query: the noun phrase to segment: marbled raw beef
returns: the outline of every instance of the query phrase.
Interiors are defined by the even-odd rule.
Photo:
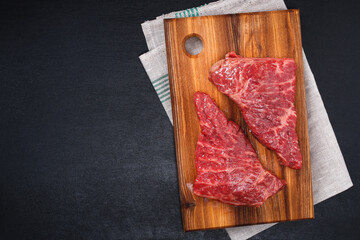
[[[276,152],[279,158],[280,164],[296,169],[301,169],[302,163],[302,157],[299,146],[298,139],[295,129],[297,116],[294,104],[295,94],[296,72],[297,67],[293,59],[287,58],[243,58],[237,55],[233,52],[229,52],[224,59],[219,61],[212,66],[209,76],[209,80],[217,86],[218,90],[227,95],[238,105],[247,124],[254,136],[263,144]]]
[[[286,185],[286,181],[278,178],[270,172],[263,168],[251,143],[237,124],[227,119],[225,115],[217,106],[214,100],[206,94],[198,91],[194,96],[198,117],[200,121],[201,131],[199,139],[197,143],[195,157],[197,176],[193,188],[195,194],[199,196],[215,199],[233,205],[259,206],[265,202],[265,200],[275,194]]]

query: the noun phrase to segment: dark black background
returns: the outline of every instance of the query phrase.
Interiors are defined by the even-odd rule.
[[[2,1],[0,7],[0,227],[0,239],[229,239],[225,230],[203,231],[184,233],[182,229],[172,126],[138,58],[147,49],[140,24],[161,14],[200,5],[206,2],[190,0],[114,1],[103,0],[81,1]],[[259,234],[251,239],[355,239],[360,235],[359,150],[359,122],[360,28],[359,17],[360,5],[358,1],[300,1],[290,0],[285,2],[289,8],[300,8],[301,14],[303,45],[343,153],[354,184],[351,189],[319,204],[315,208],[316,220],[311,220],[283,223]]]

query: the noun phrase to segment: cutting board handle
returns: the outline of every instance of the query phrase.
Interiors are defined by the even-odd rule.
[[[191,58],[196,58],[200,56],[204,51],[203,51],[205,47],[205,42],[203,38],[200,34],[196,33],[190,33],[185,36],[182,41],[182,48],[185,55]]]

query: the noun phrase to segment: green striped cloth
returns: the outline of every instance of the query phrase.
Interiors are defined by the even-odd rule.
[[[156,92],[171,122],[172,122],[171,101],[169,80],[165,47],[163,46],[162,48],[158,48],[151,51],[140,56],[140,59],[145,69]]]
[[[153,81],[152,82],[153,86],[155,89],[159,97],[161,102],[163,103],[169,100],[170,98],[170,88],[169,83],[168,74],[158,78]]]

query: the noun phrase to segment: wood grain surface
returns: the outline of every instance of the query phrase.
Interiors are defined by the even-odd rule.
[[[164,21],[172,106],[179,182],[183,225],[184,231],[220,228],[235,226],[314,218],[307,119],[300,24],[299,11],[293,10],[277,11],[239,14],[233,15],[210,16],[178,19],[168,19]],[[265,147],[249,132],[238,108],[228,97],[219,92],[216,88],[208,79],[209,68],[217,61],[224,58],[225,54],[230,51],[234,51],[244,57],[255,57],[294,58],[297,65],[295,105],[298,117],[296,129],[303,158],[303,165],[301,170],[295,170],[279,165],[276,154]],[[241,125],[258,153],[260,160],[266,169],[274,173],[280,178],[286,179],[287,185],[284,189],[266,201],[260,208],[250,207],[237,207],[217,201],[196,196],[192,192],[191,186],[196,178],[195,157],[195,149],[200,132],[200,128],[193,100],[193,94],[197,91],[202,91],[209,94],[215,101],[228,118]],[[191,55],[185,49],[185,41],[192,36],[198,36],[203,41],[203,50],[197,55]]]

